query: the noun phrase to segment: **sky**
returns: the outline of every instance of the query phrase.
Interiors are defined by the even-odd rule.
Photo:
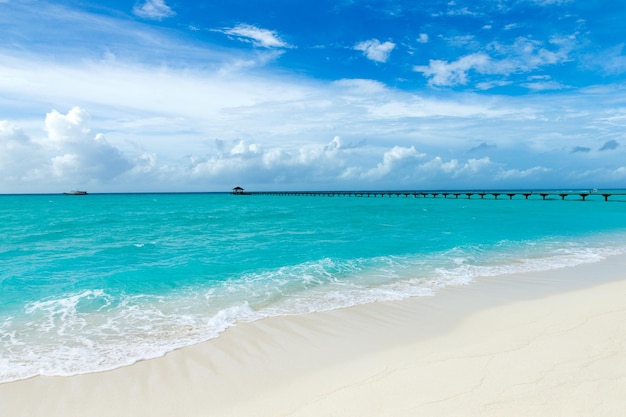
[[[231,0],[0,0],[0,193],[53,193],[82,188],[91,192],[176,192],[229,191],[237,185],[249,191],[282,190],[381,190],[626,188],[626,24],[626,1],[586,0]]]

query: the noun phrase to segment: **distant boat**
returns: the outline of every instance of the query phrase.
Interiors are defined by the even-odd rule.
[[[73,190],[72,191],[66,192],[65,192],[62,194],[69,195],[86,195],[88,194],[87,191]]]

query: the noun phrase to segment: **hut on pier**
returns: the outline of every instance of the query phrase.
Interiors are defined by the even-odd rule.
[[[242,187],[236,186],[238,187],[233,188],[232,193],[235,195],[244,195],[244,189]]]

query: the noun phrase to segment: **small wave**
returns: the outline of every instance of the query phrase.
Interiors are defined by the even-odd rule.
[[[114,296],[102,290],[93,290],[31,303],[24,309],[25,315],[18,319],[11,317],[0,324],[0,348],[3,354],[0,358],[0,382],[13,381],[39,375],[52,376],[63,376],[108,370],[131,364],[139,360],[159,357],[172,350],[216,337],[227,328],[242,320],[253,320],[261,317],[251,310],[247,302],[218,309],[212,314],[189,297],[137,296]]]
[[[452,285],[467,285],[479,277],[502,276],[513,273],[548,270],[599,261],[609,256],[626,252],[622,237],[603,237],[591,240],[509,242],[503,241],[493,245],[477,245],[455,248],[436,253],[349,259],[324,258],[316,261],[247,273],[229,280],[196,285],[162,294],[118,294],[102,289],[92,289],[44,299],[26,304],[21,314],[5,318],[0,324],[0,383],[40,375],[67,375],[108,370],[131,364],[139,360],[155,358],[175,349],[217,337],[226,329],[241,321],[250,321],[273,316],[303,314],[352,306],[372,302],[397,300],[417,296],[433,296],[441,288]]]

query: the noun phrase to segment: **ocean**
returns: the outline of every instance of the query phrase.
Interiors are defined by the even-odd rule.
[[[604,199],[598,192],[585,199],[530,196],[472,198],[396,196],[353,196],[233,195],[225,193],[198,194],[92,194],[85,196],[47,195],[0,195],[0,383],[42,375],[71,375],[112,369],[162,355],[172,350],[214,338],[237,322],[341,308],[360,304],[419,296],[437,296],[437,291],[445,286],[468,285],[480,277],[506,278],[511,273],[554,269],[599,261],[611,255],[626,253],[626,195]]]

